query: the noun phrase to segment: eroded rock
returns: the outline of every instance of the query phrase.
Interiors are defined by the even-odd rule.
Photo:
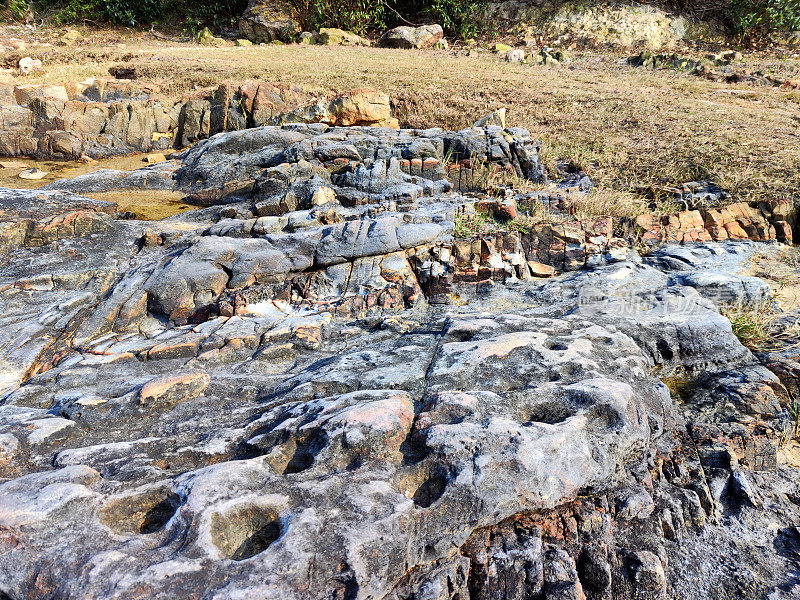
[[[748,307],[770,300],[764,284],[741,273],[758,246],[750,240],[667,245],[641,258],[616,233],[611,219],[538,224],[524,232],[505,230],[457,240],[456,217],[477,208],[443,158],[485,162],[543,182],[536,144],[524,130],[488,126],[456,132],[333,127],[317,123],[245,129],[211,136],[171,160],[128,173],[101,172],[32,192],[0,190],[0,299],[2,303],[0,411],[0,591],[10,598],[170,596],[232,598],[571,598],[722,598],[744,593],[766,596],[794,584],[793,525],[800,517],[798,480],[778,459],[777,444],[786,416],[788,390],[736,337],[718,306],[732,302]],[[204,207],[154,224],[114,218],[115,207],[65,191],[149,186],[181,190]],[[512,222],[525,207],[525,199],[499,196],[478,207]],[[745,564],[745,578],[728,575]],[[699,556],[712,566],[698,571]]]

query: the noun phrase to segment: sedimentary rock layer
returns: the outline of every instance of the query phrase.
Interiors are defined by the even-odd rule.
[[[35,191],[0,190],[2,245],[0,300],[3,310],[0,428],[0,592],[8,598],[249,598],[318,599],[662,598],[791,597],[794,580],[798,482],[777,459],[777,439],[786,418],[787,388],[736,339],[719,305],[749,306],[769,297],[768,285],[738,273],[757,247],[750,241],[656,248],[646,259],[626,247],[614,252],[611,227],[599,221],[573,240],[597,259],[574,262],[574,272],[544,281],[532,281],[528,255],[515,264],[508,242],[454,240],[456,215],[475,206],[448,181],[444,157],[477,158],[535,180],[543,178],[536,145],[523,130],[399,131],[305,125],[232,132],[201,142],[172,162],[130,174],[102,172]],[[114,206],[80,197],[79,190],[122,188],[138,181],[183,190],[206,207],[156,223],[114,219]],[[524,253],[541,251],[530,233],[516,239]],[[475,261],[475,278],[456,276]],[[697,570],[699,555],[710,567]]]

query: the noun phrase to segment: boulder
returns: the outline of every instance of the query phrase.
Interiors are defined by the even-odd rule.
[[[367,39],[350,32],[335,28],[320,28],[317,39],[319,44],[324,45],[364,46],[371,46],[372,42]]]
[[[505,54],[505,60],[510,63],[519,63],[524,62],[526,57],[524,49],[512,49]]]
[[[277,40],[282,41],[288,41],[300,31],[289,1],[285,0],[250,0],[247,8],[239,21],[239,31],[242,36],[255,43],[269,43]]]
[[[780,446],[798,370],[796,336],[766,359],[774,374],[740,343],[716,301],[765,301],[768,288],[743,274],[757,256],[786,249],[750,241],[664,245],[641,258],[614,234],[622,228],[610,218],[574,220],[566,214],[538,224],[509,222],[456,240],[461,217],[473,215],[475,198],[449,193],[454,179],[476,161],[540,183],[545,181],[536,142],[524,129],[407,130],[296,123],[217,133],[165,162],[128,172],[103,170],[31,191],[0,189],[0,530],[0,596],[35,600],[101,598],[269,598],[591,599],[647,600],[682,594],[690,599],[792,594],[800,485]],[[157,222],[118,219],[116,206],[57,189],[86,191],[162,188],[205,199],[209,206]],[[787,203],[766,202],[758,209],[742,205],[719,208],[720,222],[767,233],[759,218],[793,219]],[[507,219],[547,200],[550,188],[481,199],[484,207]],[[137,108],[124,103],[112,108],[127,138],[137,134]],[[700,209],[675,216],[675,225],[695,229],[704,223]],[[26,127],[23,106],[0,117]],[[49,127],[52,106],[40,105],[36,118]],[[42,136],[48,145],[67,132],[54,128]]]
[[[428,48],[443,38],[444,33],[442,27],[437,24],[418,27],[402,26],[390,30],[385,33],[380,40],[379,44],[384,47],[397,48],[415,48],[419,49],[424,48]]]
[[[33,74],[39,74],[44,73],[43,65],[41,60],[25,57],[19,60],[18,65],[21,75],[27,76]]]
[[[41,84],[23,84],[14,87],[14,96],[16,103],[22,106],[28,106],[35,98],[52,99],[64,102],[70,100],[65,86]]]

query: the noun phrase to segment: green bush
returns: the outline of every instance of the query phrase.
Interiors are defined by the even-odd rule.
[[[239,18],[244,12],[248,4],[248,0],[216,0],[208,2],[190,2],[186,0],[168,0],[168,12],[176,17],[174,21],[186,23],[183,28],[195,33],[205,27],[218,30],[235,26]]]
[[[370,0],[289,0],[301,27],[305,30],[313,30],[322,27],[335,27],[363,35],[370,31],[384,28],[387,24],[386,17],[386,7],[383,1],[377,2]]]
[[[461,39],[466,39],[474,37],[483,31],[486,25],[484,15],[488,4],[486,0],[431,0],[427,13],[435,20],[440,23],[446,32]]]
[[[8,7],[12,15],[16,20],[20,21],[24,21],[28,15],[29,8],[29,4],[27,0],[8,0]]]
[[[162,3],[158,0],[69,0],[58,2],[46,2],[49,8],[54,9],[55,20],[61,23],[76,23],[86,21],[100,23],[104,22],[128,26],[142,25],[156,21],[162,16]]]
[[[487,0],[297,0],[289,0],[303,29],[312,30],[322,27],[335,27],[351,31],[363,35],[369,32],[378,31],[391,27],[424,21],[440,23],[448,35],[463,38],[473,37],[481,31],[484,21],[483,15],[487,6]]]
[[[728,7],[729,19],[737,36],[745,43],[761,43],[767,41],[774,33],[800,30],[800,0],[731,0]]]
[[[195,31],[207,26],[217,29],[233,26],[247,7],[247,0],[213,0],[209,2],[193,2],[189,0],[40,0],[35,7],[50,14],[59,23],[68,24],[88,21],[98,23],[109,23],[127,26],[140,26],[158,22],[181,23],[184,29]],[[25,0],[10,0],[11,3],[26,4]]]

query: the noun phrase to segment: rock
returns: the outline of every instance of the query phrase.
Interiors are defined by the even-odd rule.
[[[397,121],[392,118],[389,98],[386,94],[372,90],[356,90],[333,100],[328,108],[329,117],[328,118],[329,124],[342,126],[365,125],[386,126],[394,128],[399,128]]]
[[[38,180],[42,179],[48,175],[48,172],[46,172],[34,167],[32,168],[26,169],[19,173],[18,177],[22,179],[31,180]]]
[[[659,557],[651,552],[647,551],[641,551],[633,554],[631,558],[631,569],[636,587],[644,593],[659,594],[666,588],[666,577],[663,566]]]
[[[786,45],[792,48],[796,48],[800,47],[800,31],[794,31],[785,36],[783,41]]]
[[[517,227],[514,221],[473,235],[456,225],[475,214],[476,199],[453,190],[474,161],[543,183],[538,143],[524,129],[487,126],[456,131],[349,127],[297,123],[218,132],[164,162],[128,172],[101,170],[35,190],[0,190],[0,362],[0,578],[3,594],[14,598],[193,597],[345,598],[643,598],[759,595],[790,589],[800,484],[777,454],[790,392],[736,337],[710,291],[760,289],[743,274],[757,252],[777,252],[778,245],[744,241],[660,244],[640,258],[612,218],[558,219]],[[118,219],[118,207],[66,191],[162,189],[205,207],[156,222]],[[760,236],[755,218],[792,220],[785,202],[766,205],[711,208],[725,224],[740,221]],[[496,212],[560,205],[544,187],[476,201]],[[238,89],[221,85],[211,99],[199,100],[190,124],[220,127]],[[763,359],[790,383],[798,354],[790,342]],[[134,109],[125,104],[119,134],[140,135]],[[684,210],[674,226],[697,227],[704,213]],[[261,84],[237,99],[250,116]],[[49,123],[52,107],[36,101],[36,120]]]
[[[300,31],[292,9],[291,3],[286,0],[250,0],[247,8],[239,21],[239,33],[253,43],[269,43],[277,40],[282,41],[289,41],[292,36]]]
[[[513,49],[508,51],[505,55],[505,60],[510,63],[519,63],[524,62],[526,57],[524,49]]]
[[[300,34],[299,43],[302,45],[312,45],[317,43],[317,40],[315,34],[310,32],[305,31]]]
[[[336,194],[334,190],[324,186],[317,189],[312,196],[311,203],[314,206],[318,206],[330,203],[335,203],[337,200]]]
[[[322,45],[366,46],[371,46],[372,42],[367,39],[350,32],[334,28],[320,28],[318,35],[318,43]]]
[[[205,27],[197,33],[196,38],[197,43],[201,45],[207,45],[216,46],[225,45],[225,40],[214,36],[208,27]]]
[[[555,273],[555,268],[550,265],[546,265],[538,262],[532,261],[528,261],[527,263],[533,275],[537,277],[552,277]]]
[[[18,65],[21,74],[25,76],[44,73],[43,65],[41,60],[25,57],[19,60]]]
[[[142,160],[148,164],[154,164],[166,161],[167,159],[164,154],[160,153],[150,153],[145,156]]]
[[[238,47],[245,47],[252,46],[253,42],[248,39],[242,38],[240,38],[235,40],[234,45]]]
[[[66,103],[69,99],[67,92],[64,86],[29,84],[24,85],[18,85],[14,87],[14,95],[16,103],[22,106],[28,106],[35,98],[52,99]]]
[[[72,29],[68,29],[65,33],[60,36],[59,40],[62,45],[71,46],[75,45],[79,41],[84,37],[76,30]]]
[[[179,403],[196,398],[204,392],[210,383],[210,376],[205,373],[190,373],[181,375],[172,375],[158,378],[147,383],[142,387],[138,397],[139,404],[150,409],[156,408],[168,410]]]
[[[421,49],[430,47],[443,38],[443,28],[439,25],[428,25],[419,27],[401,26],[390,30],[385,33],[380,40],[379,45],[384,47],[399,48],[404,48],[408,49],[413,48]]]
[[[506,125],[506,108],[503,107],[477,120],[473,125],[473,127],[477,127],[496,126],[505,129]]]
[[[507,44],[496,42],[491,45],[491,50],[496,53],[500,54],[505,55],[513,49],[512,47]]]
[[[29,168],[29,164],[22,161],[9,160],[0,161],[0,167],[7,169],[25,169]]]
[[[329,101],[319,100],[296,109],[273,117],[270,121],[274,123],[322,123],[338,126],[365,126],[388,127],[394,129],[399,129],[399,122],[392,116],[390,98],[384,93],[368,89],[350,91]]]

